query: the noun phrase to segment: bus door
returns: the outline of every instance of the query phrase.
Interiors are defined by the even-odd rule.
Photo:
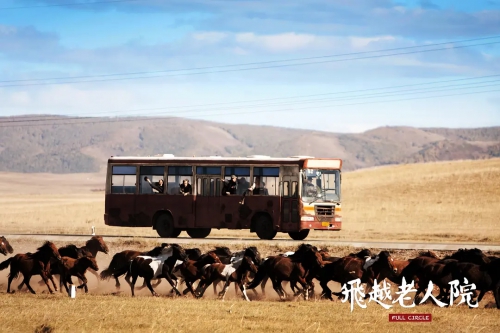
[[[282,177],[281,188],[281,222],[282,230],[298,230],[298,226],[300,225],[299,202],[298,187],[298,176],[293,175],[293,176],[287,175]]]
[[[215,176],[213,175],[201,175],[197,177],[196,190],[197,190],[196,203],[196,208],[195,227],[213,228],[219,226],[221,219],[220,200],[221,196],[222,184],[220,175]]]

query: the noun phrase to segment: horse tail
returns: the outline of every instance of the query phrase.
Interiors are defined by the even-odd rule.
[[[246,286],[246,289],[253,289],[259,285],[267,275],[267,266],[268,261],[266,260],[259,268],[254,278],[248,286]]]
[[[6,260],[1,263],[0,264],[0,270],[4,270],[4,269],[8,268],[13,258],[12,256],[11,258],[10,258]]]
[[[107,269],[101,271],[100,275],[100,279],[103,280],[107,280],[120,268],[119,261],[119,260],[115,254],[112,259]]]

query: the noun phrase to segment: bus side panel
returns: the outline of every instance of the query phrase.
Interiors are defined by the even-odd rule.
[[[105,194],[105,224],[112,226],[120,226],[129,227],[136,226],[135,217],[135,195],[121,194]]]
[[[169,212],[172,214],[174,221],[174,227],[179,228],[187,228],[194,225],[193,202],[193,196],[170,195],[156,194],[140,194],[136,196],[136,212],[135,216],[136,220],[136,226],[149,227],[153,226],[153,219],[156,213],[162,211]]]
[[[261,195],[252,196],[250,195],[245,198],[244,205],[240,205],[239,211],[239,215],[240,219],[247,216],[248,220],[244,220],[248,225],[249,229],[252,218],[258,213],[266,213],[270,215],[273,221],[273,224],[278,231],[280,231],[281,217],[280,196],[259,196]],[[243,224],[243,220],[241,223]]]

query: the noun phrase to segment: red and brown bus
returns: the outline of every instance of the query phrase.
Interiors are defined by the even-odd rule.
[[[306,239],[310,229],[330,231],[341,230],[341,159],[317,158],[306,156],[296,156],[283,158],[258,155],[246,157],[176,157],[170,154],[151,157],[112,157],[108,159],[104,219],[106,225],[128,227],[153,227],[161,237],[169,238],[176,237],[183,231],[193,238],[206,238],[213,229],[248,229],[262,239],[273,239],[279,231],[288,233],[292,239],[301,240]],[[228,181],[236,175],[236,189],[233,194],[223,191],[224,181]],[[192,192],[185,196],[180,189],[185,179],[192,185]],[[163,179],[164,187],[150,186],[158,182]],[[256,188],[250,191],[252,184],[257,184]]]

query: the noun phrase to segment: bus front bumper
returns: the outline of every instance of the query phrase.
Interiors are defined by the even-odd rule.
[[[333,231],[340,230],[342,225],[342,221],[341,217],[335,217],[333,218],[329,221],[325,221],[321,222],[316,220],[314,221],[304,221],[304,217],[303,217],[300,224],[301,228],[300,229],[304,229],[325,230],[329,230]]]

